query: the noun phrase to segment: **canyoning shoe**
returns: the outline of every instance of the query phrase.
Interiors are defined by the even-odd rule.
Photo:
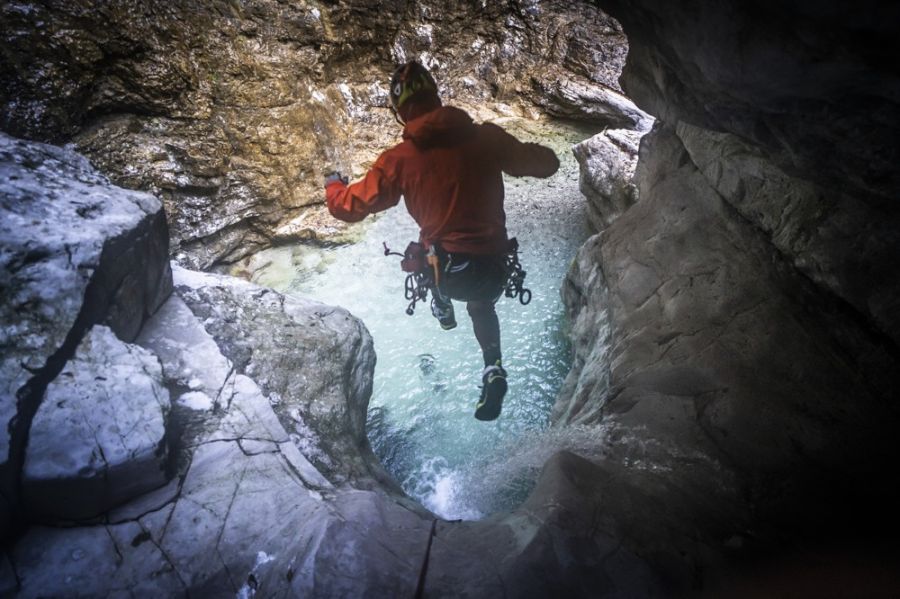
[[[481,397],[476,407],[475,418],[484,421],[490,421],[496,419],[501,412],[503,399],[507,390],[507,372],[498,364],[485,367],[482,376],[483,385],[481,391]]]
[[[451,330],[457,326],[454,309],[451,301],[444,302],[440,301],[435,297],[432,297],[431,308],[433,316],[437,319],[444,330]]]

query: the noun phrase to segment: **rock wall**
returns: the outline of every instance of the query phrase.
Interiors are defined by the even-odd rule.
[[[733,1],[715,3],[697,2],[684,6],[653,0],[606,0],[601,5],[623,24],[631,49],[621,82],[626,92],[641,108],[672,124],[682,121],[714,131],[728,131],[760,148],[771,162],[788,173],[852,195],[858,200],[896,210],[896,191],[900,185],[900,177],[895,166],[900,144],[897,132],[900,71],[892,56],[900,7],[875,0],[852,3],[841,2],[767,1],[751,4]]]
[[[0,11],[4,26],[0,41],[0,128],[16,136],[54,142],[71,141],[120,186],[152,191],[162,199],[170,220],[173,257],[186,266],[204,269],[218,263],[229,263],[276,242],[327,237],[335,232],[323,224],[322,171],[336,167],[353,176],[360,175],[381,150],[396,141],[400,129],[388,109],[386,85],[395,64],[416,57],[434,71],[446,100],[469,107],[482,117],[497,113],[485,110],[488,102],[503,112],[536,115],[535,104],[551,114],[625,127],[618,77],[627,50],[620,26],[597,9],[569,0],[500,3],[459,0],[452,2],[282,2],[266,0],[181,3],[120,0],[105,3],[44,1],[2,4]]]
[[[553,413],[556,426],[593,426],[605,452],[595,466],[618,473],[634,486],[609,490],[599,513],[631,530],[626,545],[650,561],[674,589],[718,595],[737,593],[749,562],[754,564],[753,593],[787,587],[802,597],[839,588],[842,575],[864,583],[871,593],[894,594],[900,583],[889,571],[897,562],[886,541],[900,526],[893,507],[899,499],[883,475],[900,456],[893,439],[900,417],[896,402],[900,353],[896,318],[899,278],[893,257],[900,255],[897,170],[884,160],[897,154],[896,67],[882,60],[897,23],[886,6],[788,3],[754,5],[611,0],[603,6],[623,24],[631,49],[622,79],[624,90],[659,121],[642,141],[635,171],[626,145],[605,134],[575,147],[597,234],[581,249],[562,290],[572,324],[574,364]],[[664,505],[666,513],[630,511],[627,500]],[[863,576],[853,564],[874,568]],[[827,553],[830,566],[815,562]]]

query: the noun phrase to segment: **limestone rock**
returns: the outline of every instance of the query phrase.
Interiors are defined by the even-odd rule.
[[[157,358],[141,348],[120,342],[108,327],[94,326],[86,336],[57,379],[49,385],[30,429],[23,479],[23,497],[31,513],[45,519],[81,519],[97,515],[120,503],[165,484],[164,470],[166,465],[165,422],[170,405],[168,392],[162,387],[162,372]]]
[[[210,332],[237,371],[254,379],[267,395],[301,449],[308,449],[310,460],[334,482],[353,480],[360,484],[374,477],[393,489],[397,486],[381,469],[368,444],[365,428],[366,411],[372,383],[371,374],[375,359],[371,338],[363,325],[344,310],[306,299],[285,295],[234,278],[176,269],[176,285],[180,296]]]
[[[876,485],[877,472],[893,459],[892,440],[898,417],[884,398],[892,383],[892,357],[877,334],[845,313],[781,256],[764,233],[741,217],[714,189],[671,128],[660,127],[643,141],[636,178],[640,185],[640,200],[585,246],[569,274],[564,295],[573,325],[574,365],[554,412],[556,422],[600,425],[608,444],[604,462],[612,469],[630,468],[629,481],[640,473],[664,473],[679,480],[680,520],[695,523],[682,531],[707,548],[688,551],[701,569],[710,568],[724,550],[716,539],[755,537],[755,541],[771,548],[773,529],[807,535],[826,519],[837,530],[856,521],[861,504],[884,516],[895,499],[886,485]],[[671,503],[673,490],[665,484],[648,488],[658,501]],[[624,517],[610,505],[609,518]],[[720,511],[720,517],[709,518],[709,509]],[[638,543],[655,542],[650,534]]]
[[[533,80],[533,85],[542,92],[536,102],[550,114],[559,118],[584,121],[602,127],[613,129],[634,129],[646,131],[652,126],[653,118],[639,108],[630,100],[622,94],[573,77],[561,80],[557,78],[544,76]]]
[[[133,340],[143,320],[159,306],[171,289],[166,220],[159,201],[148,194],[115,188],[82,157],[68,150],[19,140],[0,134],[0,239],[3,249],[0,255],[0,373],[3,382],[0,388],[0,485],[12,509],[17,509],[13,480],[17,478],[24,459],[24,439],[47,384],[56,377],[91,325],[106,322],[121,339]]]
[[[637,188],[632,180],[637,162],[638,151],[640,140],[646,131],[614,129],[605,131],[573,146],[572,150],[580,166],[579,188],[588,201],[590,220],[595,231],[603,230],[637,200]]]
[[[231,400],[231,382],[233,366],[220,352],[215,342],[183,301],[174,293],[146,324],[136,340],[137,344],[151,351],[159,358],[168,387],[176,391],[177,395],[172,397],[173,402],[190,402],[194,406],[202,405],[208,409],[229,404]]]
[[[554,405],[552,418],[555,422],[578,423],[580,414],[589,406],[593,410],[602,409],[609,395],[610,381],[610,341],[611,329],[608,305],[608,289],[601,265],[597,260],[602,242],[602,235],[594,235],[580,248],[567,273],[560,293],[571,324],[569,333],[572,343],[572,366],[558,394],[559,399]],[[589,412],[585,420],[594,415]]]
[[[287,221],[282,224],[274,231],[273,240],[279,244],[302,242],[349,243],[359,238],[359,226],[341,221],[332,217],[325,206],[315,206],[308,209],[295,218]]]
[[[772,244],[802,272],[826,290],[846,301],[896,343],[900,345],[900,278],[897,274],[897,258],[900,254],[900,213],[875,208],[833,188],[790,176],[774,165],[757,149],[731,134],[711,132],[680,123],[677,132],[691,158],[711,184],[742,216],[769,236]]]
[[[382,492],[335,487],[310,460],[324,448],[301,442],[281,425],[296,421],[275,413],[273,397],[248,376],[231,372],[229,361],[217,351],[212,337],[202,334],[202,322],[179,297],[173,296],[152,320],[139,339],[162,355],[162,372],[170,389],[191,394],[190,387],[210,393],[225,380],[215,408],[197,412],[175,403],[170,421],[171,442],[186,458],[174,464],[178,475],[165,487],[118,506],[106,515],[105,523],[59,529],[31,527],[10,553],[18,580],[17,597],[84,595],[100,596],[130,593],[149,596],[198,595],[336,596],[338,590],[350,597],[385,591],[400,595],[414,591],[430,522],[427,514],[407,501]],[[340,389],[354,389],[354,354],[345,363],[328,365],[313,360],[283,363],[293,375],[309,381],[319,373]],[[179,290],[186,295],[217,286],[223,295],[259,292],[260,288],[239,281],[178,270]],[[296,323],[294,333],[307,326],[321,341],[330,337],[345,341],[347,330],[326,318]],[[307,303],[289,300],[262,304],[253,316],[260,317],[270,310],[272,319],[301,312]],[[192,426],[184,420],[188,412],[200,414],[203,426]],[[351,406],[365,414],[366,395]],[[373,363],[361,360],[370,379]],[[209,327],[216,319],[208,315],[202,317]],[[204,373],[201,362],[208,362],[211,370]],[[346,576],[351,564],[354,576]],[[323,325],[339,327],[332,332]]]
[[[765,2],[751,5],[738,0],[686,6],[660,0],[611,0],[602,6],[621,23],[629,41],[630,54],[622,76],[623,89],[640,107],[672,125],[681,121],[710,130],[730,132],[764,150],[768,159],[792,175],[849,193],[860,200],[895,211],[900,175],[895,163],[900,152],[898,111],[900,73],[893,62],[883,58],[891,55],[900,20],[899,7],[872,0],[856,3]]]

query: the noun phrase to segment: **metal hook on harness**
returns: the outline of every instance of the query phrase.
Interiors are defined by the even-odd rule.
[[[428,289],[433,285],[429,270],[426,267],[424,248],[421,244],[414,242],[410,243],[403,254],[393,251],[383,242],[384,256],[398,256],[402,258],[401,267],[407,274],[404,285],[404,298],[410,302],[405,310],[407,315],[413,315],[417,302],[427,300]]]
[[[384,256],[389,256],[393,255],[398,256],[402,258],[404,257],[404,254],[390,250],[386,243],[387,242],[383,242],[384,254]]]
[[[507,275],[507,279],[504,286],[504,293],[506,297],[513,298],[518,297],[519,302],[523,305],[527,305],[532,300],[532,293],[530,289],[524,287],[524,281],[527,273],[522,267],[518,257],[518,243],[516,238],[509,240],[509,249],[505,259],[505,268]]]

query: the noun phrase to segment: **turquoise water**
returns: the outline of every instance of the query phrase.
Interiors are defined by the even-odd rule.
[[[417,228],[402,204],[370,220],[359,243],[329,248],[298,246],[269,250],[255,258],[254,281],[290,293],[299,294],[344,307],[363,320],[374,339],[377,362],[369,414],[369,438],[376,455],[409,494],[446,519],[478,519],[495,512],[512,508],[526,496],[552,443],[545,442],[550,410],[571,362],[559,289],[571,259],[588,235],[585,203],[577,188],[577,168],[568,146],[579,139],[574,131],[518,131],[519,136],[538,137],[556,149],[563,163],[559,173],[550,179],[508,179],[506,207],[509,233],[520,238],[520,258],[527,273],[526,284],[534,296],[527,307],[505,297],[498,302],[504,365],[509,373],[509,389],[500,418],[488,424],[473,419],[483,361],[464,304],[455,303],[459,327],[443,332],[426,304],[419,304],[413,317],[405,314],[404,277],[397,257],[384,257],[382,241],[400,253],[417,235]]]

